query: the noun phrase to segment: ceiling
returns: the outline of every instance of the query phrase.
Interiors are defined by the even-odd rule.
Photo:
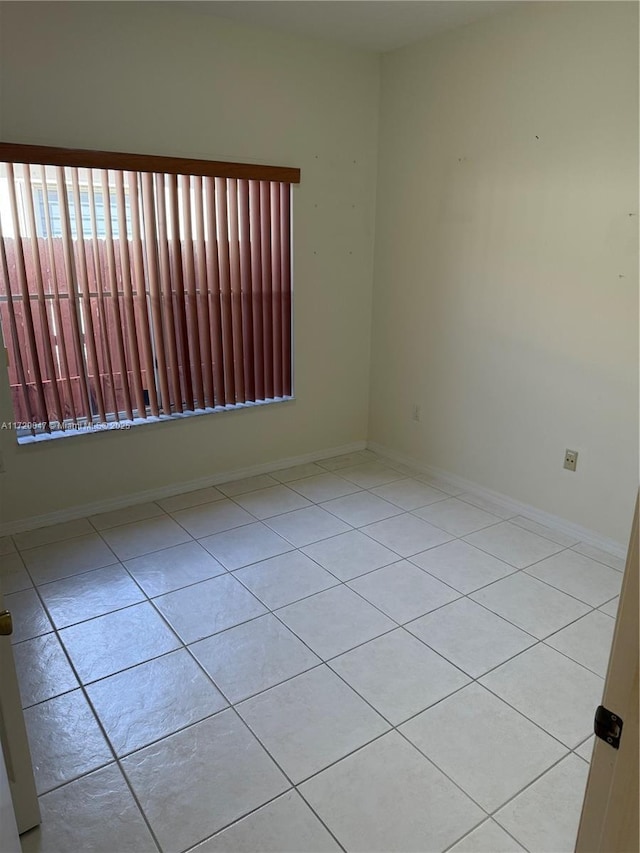
[[[209,14],[267,28],[287,31],[306,36],[336,41],[365,49],[386,52],[454,27],[466,24],[503,10],[512,5],[511,0],[202,0],[180,4],[202,14]]]

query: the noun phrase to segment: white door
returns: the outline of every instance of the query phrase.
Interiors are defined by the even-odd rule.
[[[14,825],[20,834],[41,823],[32,765],[11,644],[11,617],[5,610],[3,595],[0,589],[0,736],[2,759],[0,770],[0,806],[2,817],[2,828],[0,832],[0,849],[3,853],[14,850],[10,845],[11,834],[6,841],[4,832],[11,832],[11,821],[6,829],[5,813],[11,804],[7,801],[7,790],[4,780],[8,778],[8,787],[13,807]]]

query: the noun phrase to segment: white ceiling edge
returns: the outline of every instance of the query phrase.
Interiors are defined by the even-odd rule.
[[[512,8],[516,4],[527,0],[194,0],[175,4],[195,13],[206,14],[260,27],[336,42],[375,52],[388,52],[453,28],[465,25]]]

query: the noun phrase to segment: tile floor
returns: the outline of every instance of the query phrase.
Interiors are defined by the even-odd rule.
[[[42,827],[22,837],[24,853],[126,853],[355,851],[569,853],[573,848],[592,744],[592,716],[601,694],[623,566],[619,559],[493,504],[363,451],[25,533],[0,541],[2,587],[15,620],[14,648],[42,811]]]

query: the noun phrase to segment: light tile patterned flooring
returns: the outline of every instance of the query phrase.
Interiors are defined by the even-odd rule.
[[[473,496],[364,451],[13,536],[0,542],[2,584],[17,627],[13,640],[43,817],[42,827],[22,837],[24,852],[164,853],[362,851],[527,851],[561,853],[572,851],[590,756],[592,716],[601,695],[623,561]]]

